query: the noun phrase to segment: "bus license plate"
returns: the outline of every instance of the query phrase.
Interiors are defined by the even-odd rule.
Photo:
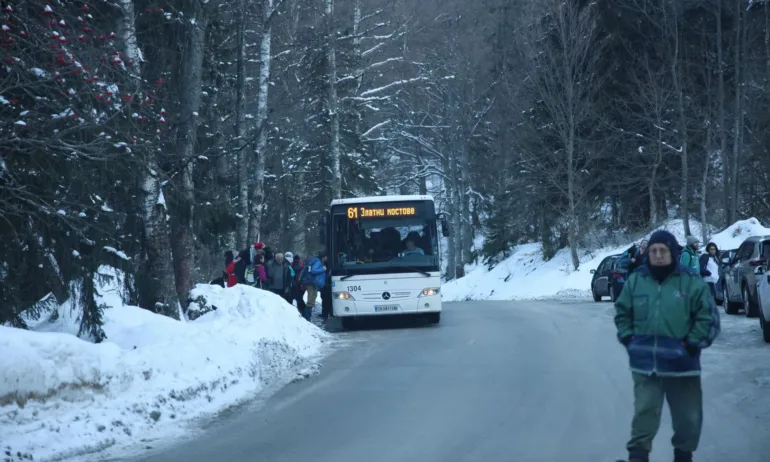
[[[380,305],[374,307],[374,311],[377,312],[387,312],[398,311],[399,305]]]

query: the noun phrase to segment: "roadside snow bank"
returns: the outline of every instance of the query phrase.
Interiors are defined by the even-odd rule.
[[[754,236],[761,236],[770,235],[770,228],[763,227],[757,219],[752,217],[746,220],[739,221],[717,234],[711,237],[710,242],[714,242],[720,250],[730,250],[737,249],[745,239]],[[703,243],[704,247],[706,243]]]
[[[243,401],[264,387],[280,380],[318,355],[326,334],[300,317],[297,310],[272,293],[244,286],[226,289],[211,285],[199,285],[193,292],[217,308],[190,322],[179,322],[136,307],[117,305],[104,310],[104,327],[108,339],[100,344],[89,343],[68,333],[28,331],[0,326],[0,431],[3,453],[30,455],[37,461],[54,460],[114,446],[128,446],[163,433],[182,433],[181,422],[211,414]],[[67,316],[58,316],[59,330],[72,331],[60,323]]]
[[[442,286],[442,301],[482,300],[521,300],[547,298],[590,298],[591,270],[596,269],[605,257],[623,252],[631,246],[630,242],[622,246],[611,246],[592,251],[579,250],[580,266],[576,272],[573,267],[569,248],[559,250],[551,261],[544,261],[542,255],[542,245],[538,243],[525,244],[514,247],[510,256],[490,270],[486,265],[477,264],[466,267],[465,277],[447,283]],[[656,229],[664,229],[670,231],[683,245],[686,239],[682,219],[668,221]],[[691,232],[696,236],[701,236],[701,223],[691,219],[690,224]],[[652,230],[646,237],[652,234]]]

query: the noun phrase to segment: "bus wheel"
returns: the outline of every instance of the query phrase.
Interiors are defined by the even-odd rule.
[[[355,319],[352,317],[342,317],[341,319],[343,328],[349,330],[354,329],[355,325]]]
[[[438,313],[432,313],[428,314],[428,322],[432,324],[439,324],[440,322],[441,316],[441,312],[436,312]]]

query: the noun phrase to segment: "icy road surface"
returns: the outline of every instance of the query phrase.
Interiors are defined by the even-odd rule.
[[[632,385],[624,350],[615,340],[610,302],[473,302],[447,304],[440,327],[398,323],[374,324],[370,329],[338,334],[347,345],[326,359],[319,375],[289,385],[256,408],[243,409],[206,426],[203,433],[191,433],[190,440],[150,452],[132,460],[150,462],[362,462],[555,462],[560,460],[602,462],[624,457],[632,410]],[[756,320],[723,315],[723,331],[717,345],[704,353],[705,425],[697,462],[768,462],[770,426],[770,346],[762,343]],[[651,460],[665,462],[672,460],[670,420],[666,410]]]

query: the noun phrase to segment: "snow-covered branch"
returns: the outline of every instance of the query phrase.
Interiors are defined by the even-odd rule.
[[[368,97],[396,87],[402,86],[417,82],[430,80],[426,77],[421,76],[403,80],[396,81],[386,85],[363,92],[358,96],[362,97]]]
[[[367,138],[369,134],[391,123],[391,120],[388,119],[375,125],[360,136],[363,138]]]

